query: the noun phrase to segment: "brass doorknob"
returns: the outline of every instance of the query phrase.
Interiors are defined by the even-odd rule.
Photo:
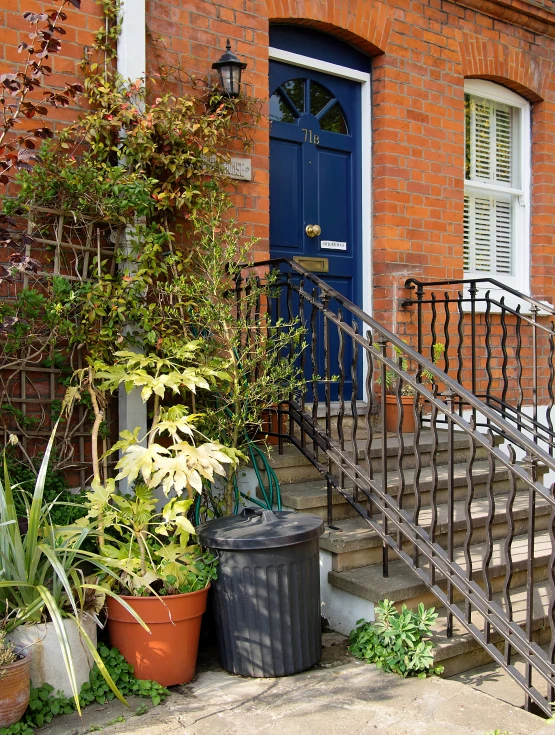
[[[307,235],[312,238],[312,237],[316,237],[320,235],[321,233],[321,227],[317,224],[312,225],[310,224],[306,226],[305,230]]]

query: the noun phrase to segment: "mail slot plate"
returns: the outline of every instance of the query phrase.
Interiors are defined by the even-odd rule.
[[[329,263],[328,258],[318,257],[312,257],[296,256],[292,259],[306,269],[312,272],[323,273],[329,273]]]

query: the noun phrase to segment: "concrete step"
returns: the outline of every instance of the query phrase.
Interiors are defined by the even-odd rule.
[[[414,610],[421,601],[427,608],[435,607],[439,615],[433,629],[434,661],[444,667],[443,677],[449,677],[492,662],[491,656],[456,618],[452,637],[447,638],[447,611],[436,598],[404,562],[394,562],[390,567],[390,577],[384,579],[378,566],[367,567],[364,574],[362,569],[349,573],[329,573],[330,583],[356,595],[375,602],[385,599],[392,600],[399,608],[404,604]],[[541,645],[550,640],[548,617],[549,582],[540,579],[534,586],[533,640]],[[514,621],[524,627],[526,619],[527,586],[511,588]],[[484,630],[484,618],[476,611],[472,612],[472,623]],[[491,641],[500,648],[504,645],[503,638],[492,631]],[[493,594],[494,601],[504,608],[505,604],[502,593],[498,591]],[[518,563],[522,566],[525,561],[521,554]],[[352,575],[350,584],[345,583],[348,574]],[[342,584],[338,585],[339,577],[343,577]],[[464,610],[463,605],[459,600],[459,607]]]
[[[326,529],[320,541],[320,548],[332,554],[332,570],[337,571],[346,571],[369,565],[382,563],[382,542],[378,533],[371,528],[361,516],[337,521],[335,525],[339,526],[340,530]],[[477,544],[485,541],[489,504],[487,498],[477,498],[472,505],[473,532],[471,542]],[[492,535],[495,540],[505,538],[508,531],[508,518],[507,509],[508,495],[499,495],[495,497],[496,506],[492,529]],[[514,535],[526,534],[528,527],[528,493],[522,491],[517,494],[513,506]],[[466,504],[463,500],[454,504],[454,543],[457,548],[463,543],[467,533]],[[436,541],[445,548],[448,528],[448,505],[439,505],[436,532]],[[547,503],[537,504],[535,516],[535,525],[537,532],[548,528],[550,517],[550,507]],[[420,525],[427,529],[431,526],[432,513],[430,508],[422,508],[419,517]],[[392,550],[390,551],[390,559],[398,559]],[[410,553],[411,545],[406,543],[405,547]],[[380,520],[378,515],[375,520]]]
[[[284,444],[284,452],[280,455],[277,447],[268,453],[268,463],[276,474],[281,485],[319,478],[319,473],[294,445]],[[426,430],[421,432],[416,449],[413,434],[404,434],[403,439],[403,469],[414,469],[417,463],[417,449],[420,456],[420,467],[429,468],[431,463],[433,442],[432,433]],[[398,472],[399,464],[398,460],[399,442],[396,435],[388,434],[386,443],[388,471]],[[382,464],[382,435],[374,431],[370,452],[374,474],[380,473]],[[455,434],[454,443],[454,464],[467,462],[469,447],[468,440],[465,436]],[[436,458],[436,465],[446,464],[447,459],[447,432],[438,432]],[[367,449],[365,429],[357,432],[357,453],[359,461],[366,464]],[[354,444],[348,429],[343,443],[344,449],[351,457],[354,452]],[[475,461],[484,461],[487,457],[487,450],[477,447]],[[325,463],[326,459],[324,454],[320,451],[320,460]],[[312,442],[306,437],[307,447],[312,448]],[[259,467],[263,469],[260,462]]]
[[[341,572],[331,571],[328,576],[328,580],[331,585],[371,602],[375,603],[386,598],[399,605],[406,604],[409,609],[416,609],[420,602],[437,607],[442,605],[432,592],[408,566],[404,561],[396,560],[389,563],[389,576],[384,579],[381,563]],[[526,583],[526,574],[528,558],[528,536],[523,534],[514,537],[511,548],[513,575],[511,581],[511,591]],[[536,582],[542,582],[546,579],[552,549],[548,529],[535,533],[534,570],[534,578]],[[503,587],[507,568],[504,537],[493,541],[492,556],[489,566],[490,581],[494,592],[500,592]],[[472,545],[470,550],[473,578],[480,586],[484,587],[482,563],[487,551],[486,542]],[[467,568],[467,562],[463,548],[459,547],[454,550],[454,560],[463,570]],[[437,583],[443,590],[447,589],[445,579],[438,578]],[[454,598],[456,602],[463,598],[455,591]]]
[[[318,479],[302,482],[294,482],[281,487],[282,501],[284,507],[313,514],[324,519],[327,519],[327,492],[325,480],[318,474]],[[487,462],[474,462],[472,473],[474,484],[474,499],[486,497],[488,486],[489,467]],[[358,517],[357,511],[352,508],[344,497],[336,491],[332,495],[333,515],[334,521]],[[461,501],[466,498],[468,486],[466,465],[455,465],[453,478],[454,482],[454,501]],[[423,468],[420,473],[419,482],[422,509],[430,506],[433,477],[431,468]],[[407,469],[404,473],[403,507],[408,510],[415,506],[414,482],[415,478],[415,470]],[[495,495],[506,494],[510,488],[508,471],[501,467],[496,469],[491,489]],[[447,503],[447,484],[448,474],[446,466],[437,466],[438,477],[436,495],[436,502],[441,505]],[[396,498],[400,483],[400,473],[391,471],[387,478],[389,492]],[[381,474],[375,474],[374,479],[377,484],[381,484]],[[346,482],[345,486],[347,490],[351,490],[353,485]],[[523,482],[516,485],[520,491],[523,487]],[[362,503],[365,497],[360,494]]]

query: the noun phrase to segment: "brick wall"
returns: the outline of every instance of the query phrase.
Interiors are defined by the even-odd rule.
[[[552,2],[502,10],[495,0],[487,4],[488,15],[471,7],[478,0],[465,0],[465,5],[443,0],[238,0],[147,0],[148,64],[153,65],[158,58],[200,77],[211,73],[211,64],[220,57],[229,36],[233,48],[249,64],[244,77],[249,92],[262,100],[262,116],[252,133],[253,182],[238,182],[234,194],[235,212],[249,234],[260,238],[255,255],[265,257],[268,253],[269,198],[268,181],[268,30],[270,22],[304,24],[335,35],[359,47],[372,57],[373,81],[372,115],[373,119],[372,205],[373,209],[373,293],[376,318],[405,336],[414,333],[414,313],[400,308],[398,303],[408,295],[403,285],[407,276],[442,279],[462,277],[464,116],[463,86],[465,77],[487,78],[513,89],[532,103],[532,157],[531,270],[533,295],[555,302],[555,81],[552,71],[555,54],[555,16]],[[78,62],[101,22],[99,7],[90,0],[83,0],[82,11],[71,9],[63,53],[53,61],[56,85],[79,76]],[[33,0],[4,0],[0,36],[0,71],[10,70],[19,58],[16,48],[27,29],[19,14],[25,10],[38,10],[46,6]],[[74,110],[61,110],[55,116],[60,122],[72,118]]]

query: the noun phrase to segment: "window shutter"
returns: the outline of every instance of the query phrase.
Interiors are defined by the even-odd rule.
[[[510,185],[512,180],[512,168],[511,164],[512,146],[512,117],[511,110],[508,106],[477,98],[471,98],[471,146],[474,165],[471,170],[471,177],[480,180]]]
[[[475,272],[512,274],[512,211],[511,202],[490,197],[476,196],[466,196],[464,203],[464,270]]]

